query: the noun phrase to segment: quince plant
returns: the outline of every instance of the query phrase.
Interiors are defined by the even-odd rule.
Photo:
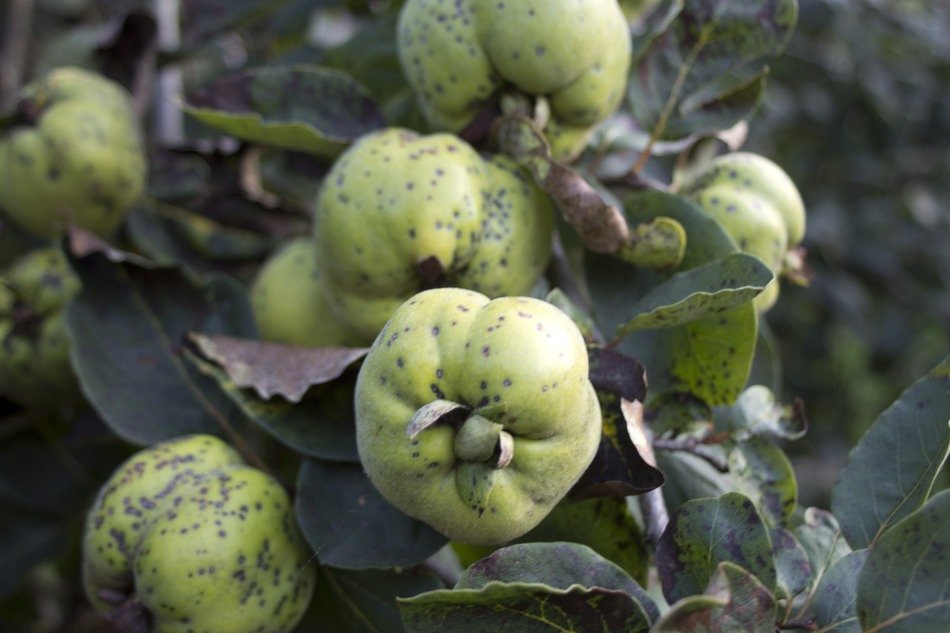
[[[286,491],[272,477],[245,464],[231,446],[210,435],[190,435],[157,444],[134,454],[107,479],[88,515],[83,542],[83,579],[88,598],[100,613],[109,614],[127,604],[137,604],[146,611],[156,633],[269,631],[279,633],[291,631],[308,606],[315,581],[309,553],[298,530]]]
[[[499,155],[484,160],[470,145],[450,134],[423,136],[408,130],[393,127],[364,137],[339,158],[327,176],[317,201],[315,217],[316,260],[332,315],[364,343],[371,342],[399,305],[422,289],[443,286],[459,286],[494,296],[528,294],[549,259],[553,226],[551,201],[512,160]]]
[[[406,76],[416,92],[426,118],[437,128],[457,132],[470,123],[501,88],[509,86],[524,94],[545,99],[551,114],[544,128],[555,159],[571,159],[582,150],[595,126],[616,111],[623,99],[631,58],[631,40],[627,21],[616,0],[554,0],[510,2],[491,0],[462,0],[454,3],[440,0],[409,0],[403,7],[398,26],[398,54]]]
[[[0,140],[0,207],[15,224],[39,236],[57,236],[72,224],[102,235],[110,235],[122,221],[130,207],[142,193],[146,177],[146,161],[143,139],[129,94],[123,87],[102,75],[79,68],[64,67],[52,70],[48,75],[24,88],[19,103],[20,120]]]
[[[355,398],[358,450],[365,472],[384,497],[404,512],[427,523],[454,540],[477,545],[495,545],[517,538],[538,524],[568,492],[592,461],[601,439],[601,409],[588,375],[587,349],[579,331],[569,317],[552,305],[533,298],[505,297],[492,300],[477,292],[445,287],[420,293],[399,307],[376,340],[359,373]]]

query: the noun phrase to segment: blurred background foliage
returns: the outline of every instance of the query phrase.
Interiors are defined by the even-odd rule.
[[[950,351],[950,3],[921,0],[801,0],[799,26],[784,55],[772,64],[765,103],[750,125],[749,149],[765,154],[783,166],[798,185],[808,209],[807,261],[815,276],[808,288],[787,287],[767,319],[780,354],[783,399],[802,397],[812,426],[806,439],[787,446],[795,461],[805,503],[827,507],[829,490],[849,450],[877,416],[914,380],[927,372]]]

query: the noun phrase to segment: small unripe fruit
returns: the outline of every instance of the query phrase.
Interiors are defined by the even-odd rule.
[[[65,325],[65,307],[79,292],[80,284],[61,251],[54,248],[44,248],[29,253],[19,259],[0,276],[0,395],[28,409],[51,409],[74,406],[81,402],[81,394],[70,361],[70,344]]]
[[[347,325],[366,344],[370,343],[397,307],[418,291],[437,286],[456,286],[476,290],[493,296],[525,294],[533,287],[549,258],[553,222],[551,202],[513,162],[501,156],[484,160],[470,145],[450,134],[423,136],[397,127],[364,137],[342,155],[327,176],[317,202],[315,218],[317,265],[324,276],[327,300],[338,321]]]
[[[146,177],[146,163],[143,140],[129,94],[118,84],[96,73],[78,68],[55,68],[45,78],[26,86],[19,107],[24,112],[25,124],[15,125],[0,141],[0,207],[15,224],[39,236],[61,235],[71,223],[101,235],[108,235],[118,227],[130,207],[142,193]]]
[[[354,335],[335,318],[326,300],[323,279],[316,262],[316,247],[311,237],[298,237],[285,242],[264,262],[253,283],[250,292],[252,307],[262,340],[311,347],[347,346],[357,343]]]
[[[314,570],[295,521],[289,497],[279,483],[269,476],[244,464],[239,455],[223,441],[208,435],[192,435],[161,443],[136,453],[119,468],[103,486],[87,518],[83,542],[83,578],[87,596],[99,612],[109,614],[120,602],[133,601],[146,611],[156,633],[212,632],[217,633],[244,633],[249,631],[290,632],[307,608],[313,589]]]
[[[588,376],[587,348],[577,327],[563,312],[542,300],[520,297],[504,297],[492,300],[478,293],[452,287],[421,292],[402,305],[383,329],[364,362],[358,378],[355,400],[358,448],[363,468],[384,497],[404,512],[427,523],[454,540],[474,544],[500,544],[520,536],[538,524],[565,495],[591,463],[601,438],[601,409]]]

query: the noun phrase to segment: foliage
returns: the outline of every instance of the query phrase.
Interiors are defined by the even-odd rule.
[[[481,153],[506,153],[505,165],[556,205],[552,260],[529,294],[561,308],[582,332],[604,426],[595,457],[571,491],[538,526],[512,542],[483,547],[455,542],[386,501],[364,472],[357,449],[353,402],[365,347],[305,347],[261,340],[248,289],[269,255],[289,240],[313,234],[313,203],[336,159],[364,135],[391,126],[433,133],[402,72],[397,51],[398,0],[116,2],[112,0],[10,2],[0,13],[16,24],[29,11],[33,28],[0,35],[15,76],[2,75],[0,131],[14,130],[22,117],[13,88],[65,62],[99,71],[127,87],[147,136],[149,186],[117,232],[100,238],[75,227],[51,241],[28,235],[0,212],[0,270],[38,248],[60,248],[83,287],[64,310],[71,365],[84,402],[28,407],[0,394],[0,553],[0,630],[103,631],[107,628],[81,591],[79,540],[96,491],[135,449],[194,432],[225,438],[251,465],[271,473],[292,495],[294,517],[311,552],[317,588],[298,631],[574,630],[579,631],[943,631],[946,625],[950,493],[941,490],[950,445],[950,314],[947,191],[946,116],[938,108],[950,53],[937,23],[949,12],[932,2],[866,3],[847,9],[837,0],[624,0],[632,39],[632,64],[621,108],[598,127],[576,160],[550,150],[543,98],[510,91],[492,95],[459,134]],[[748,133],[749,146],[785,167],[803,194],[809,222],[802,249],[791,249],[778,269],[755,256],[679,187],[720,153],[740,148]],[[29,340],[42,315],[29,313],[0,271],[0,344],[14,333]],[[800,481],[803,448],[854,447],[831,482]],[[758,311],[753,300],[779,279],[784,291],[773,312]],[[156,5],[177,5],[178,17],[152,12]],[[121,631],[141,631],[143,624],[112,622]],[[846,426],[846,443],[827,430]]]

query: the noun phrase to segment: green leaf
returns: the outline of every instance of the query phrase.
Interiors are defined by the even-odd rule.
[[[760,436],[789,440],[800,439],[807,431],[807,422],[799,405],[786,406],[776,403],[774,395],[770,389],[762,385],[753,385],[744,390],[731,406],[717,407],[714,413],[717,429],[729,432],[734,439],[741,441],[751,437]]]
[[[365,88],[340,71],[310,67],[265,67],[232,74],[192,97],[183,109],[201,122],[243,140],[281,148],[311,153],[330,158],[336,156],[349,144],[366,133],[385,126],[385,120]]]
[[[246,416],[288,447],[310,457],[334,462],[359,462],[356,444],[354,415],[352,406],[354,385],[352,381],[341,381],[317,388],[310,395],[295,403],[279,398],[264,400],[255,395],[251,389],[243,389],[220,367],[193,354],[188,354],[187,358],[198,370],[214,379],[222,390]]]
[[[680,506],[692,499],[722,495],[732,488],[732,480],[729,474],[720,471],[706,460],[689,452],[656,450],[657,466],[664,473],[665,483],[661,489],[670,512],[675,512]],[[725,454],[721,458],[725,463]]]
[[[324,565],[346,569],[362,569],[403,567],[420,563],[441,548],[448,540],[429,526],[402,513],[384,499],[366,476],[360,465],[306,460],[299,474],[295,504],[297,517],[303,533]]]
[[[856,612],[856,602],[858,579],[868,555],[868,550],[859,550],[845,556],[829,567],[816,589],[813,610],[817,624],[828,633],[860,633],[861,629]]]
[[[634,332],[623,339],[618,350],[636,357],[650,370],[652,396],[672,391],[689,393],[710,405],[732,403],[745,385],[752,365],[757,329],[757,319],[751,301],[725,312],[672,328]],[[737,252],[738,248],[720,226],[690,202],[668,193],[653,191],[629,195],[624,201],[627,218],[631,224],[647,222],[657,217],[669,217],[679,222],[687,232],[687,242],[683,260],[678,270],[686,271]],[[590,253],[585,260],[594,308],[594,315],[602,331],[611,331],[628,320],[639,298],[662,282],[658,275],[631,267],[613,258]]]
[[[795,0],[749,0],[740,3],[715,0],[688,2],[664,34],[652,38],[642,57],[631,69],[628,87],[628,103],[642,128],[656,132],[659,138],[672,139],[698,134],[706,134],[730,128],[749,114],[761,97],[763,83],[762,64],[765,57],[780,53],[790,37],[797,20],[797,4]]]
[[[777,580],[776,595],[787,600],[792,599],[807,588],[812,578],[812,572],[807,553],[791,532],[785,529],[777,528],[770,531],[772,546],[772,552],[777,574]]]
[[[618,334],[625,335],[639,329],[671,327],[718,315],[752,299],[761,292],[774,276],[764,263],[756,257],[742,253],[731,253],[724,257],[676,274],[652,289],[635,303],[633,308],[634,318],[618,328]]]
[[[455,589],[481,589],[493,582],[509,583],[540,584],[556,589],[567,589],[573,585],[579,585],[586,588],[599,588],[624,592],[636,598],[644,607],[652,622],[658,615],[657,607],[638,583],[618,566],[585,545],[571,542],[530,542],[501,548],[471,566],[463,573]]]
[[[651,43],[664,32],[668,29],[670,25],[683,8],[683,0],[653,0],[656,5],[643,19],[631,22],[632,48],[632,59],[637,60],[645,53]]]
[[[913,512],[926,501],[950,451],[950,356],[925,377],[917,381],[901,394],[897,401],[880,415],[850,454],[832,493],[832,510],[840,522],[842,530],[852,548],[868,547],[892,525]]]
[[[131,263],[113,263],[108,259],[124,257],[118,251],[92,253],[71,261],[82,283],[82,292],[68,308],[66,321],[72,343],[72,361],[84,394],[111,429],[129,442],[145,445],[185,434],[205,432],[221,435],[232,422],[243,418],[212,381],[195,370],[182,357],[187,332],[196,331],[254,337],[256,333],[250,306],[242,285],[227,278],[213,278],[201,286],[176,269],[140,267]]]
[[[774,591],[777,581],[769,533],[751,500],[739,493],[729,492],[717,498],[694,499],[681,505],[673,515],[657,546],[656,553],[656,564],[665,597],[671,603],[691,595],[702,593],[716,571],[718,564],[725,561],[737,564],[755,575],[769,591]]]
[[[320,566],[310,609],[295,630],[302,632],[329,631],[336,633],[364,633],[371,631],[382,633],[402,633],[404,629],[401,623],[396,599],[439,589],[445,586],[432,574],[419,568],[357,571],[336,569]]]
[[[809,586],[813,589],[832,565],[852,551],[845,540],[835,517],[829,512],[816,508],[807,508],[804,513],[804,522],[793,530],[793,534],[806,552],[812,572],[812,580]]]
[[[574,586],[564,590],[551,589],[542,585],[491,583],[480,590],[462,589],[437,591],[398,601],[406,629],[411,633],[481,633],[492,630],[516,631],[520,633],[549,633],[553,631],[564,631],[646,633],[650,627],[647,616],[632,597],[624,592]]]
[[[890,633],[945,633],[950,619],[950,523],[950,490],[946,490],[934,496],[920,509],[897,523],[890,529],[882,534],[872,547],[858,581],[857,612],[863,630],[869,633],[886,630]]]
[[[773,633],[776,629],[776,605],[771,592],[754,575],[737,565],[724,561],[718,565],[703,595],[691,595],[674,604],[650,633],[721,633],[727,631],[731,633]]]
[[[274,241],[269,237],[258,233],[221,224],[205,216],[182,208],[153,201],[147,201],[133,209],[130,219],[130,228],[134,233],[133,238],[147,250],[151,256],[160,255],[163,262],[187,261],[195,257],[221,261],[248,260],[262,257],[274,248]]]
[[[780,527],[785,525],[794,512],[797,502],[797,483],[792,465],[782,449],[770,441],[762,438],[752,438],[736,445],[729,455],[729,466],[735,482],[735,489],[752,499],[761,515],[769,527]]]
[[[566,541],[586,546],[620,568],[639,583],[646,583],[649,557],[640,528],[629,511],[625,498],[600,498],[573,502],[566,499],[559,503],[541,523],[515,542],[520,543],[546,543]],[[651,610],[641,600],[648,612]]]
[[[0,442],[0,506],[11,504],[52,517],[63,518],[86,509],[98,487],[129,454],[128,445],[117,438],[92,412],[88,410],[82,414],[64,432],[48,428],[30,432],[23,432]]]

